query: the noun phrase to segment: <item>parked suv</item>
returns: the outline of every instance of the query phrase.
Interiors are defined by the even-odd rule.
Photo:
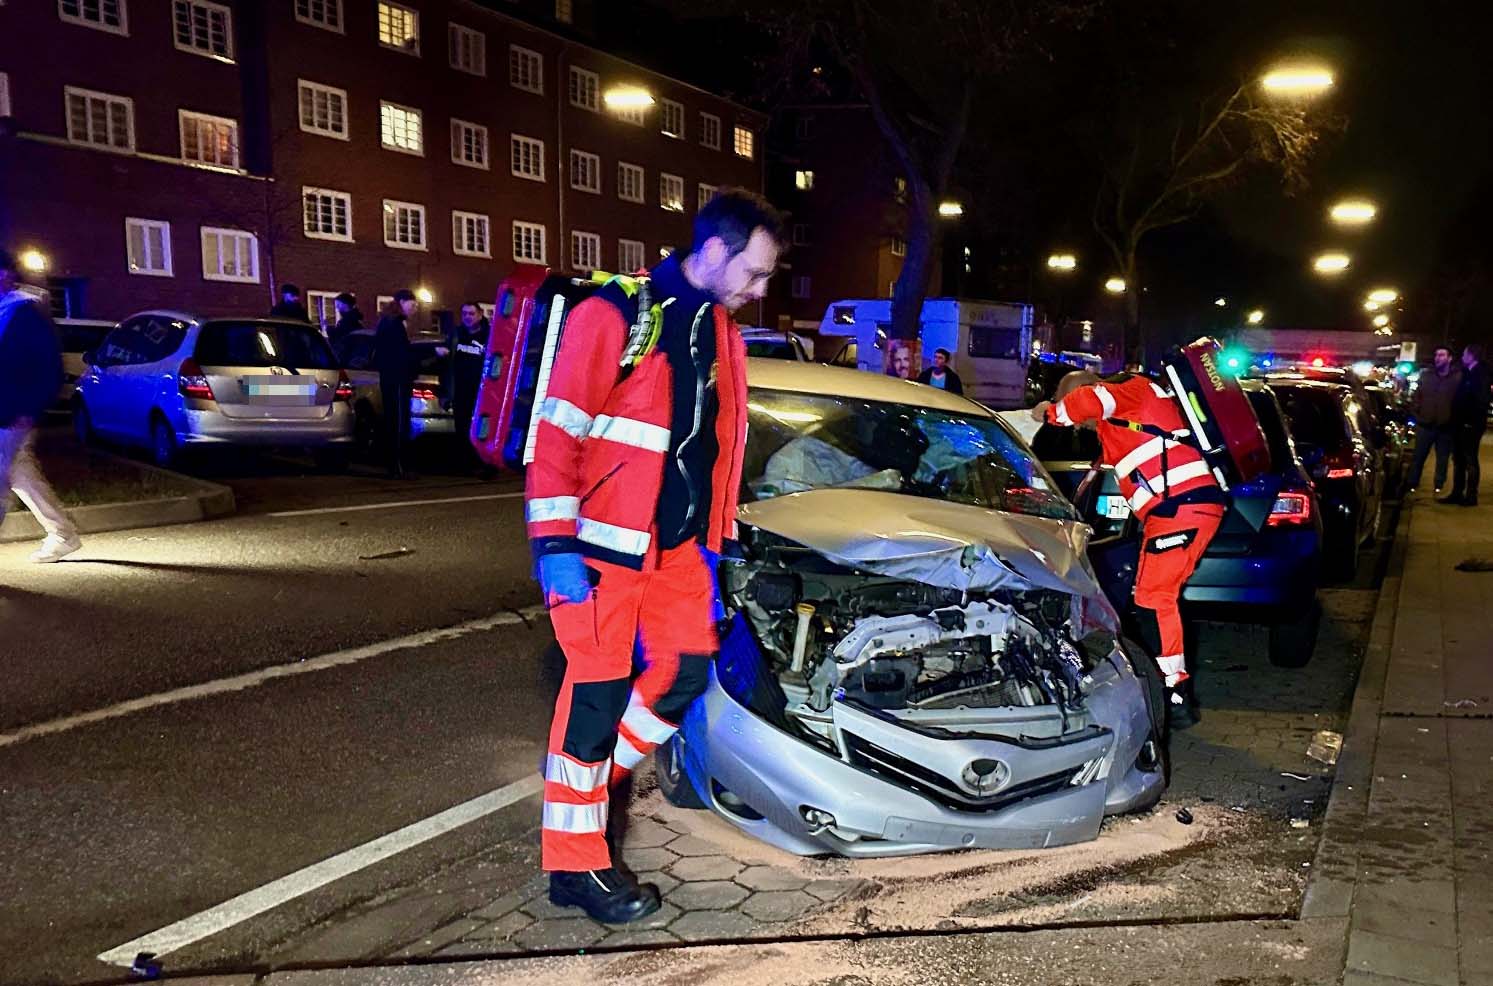
[[[76,434],[85,442],[98,436],[149,450],[154,461],[163,466],[174,463],[184,448],[211,446],[309,447],[325,465],[342,465],[353,441],[352,387],[324,338],[309,323],[254,317],[209,319],[175,311],[148,311],[126,318],[83,358],[87,367],[78,382],[72,406]]]

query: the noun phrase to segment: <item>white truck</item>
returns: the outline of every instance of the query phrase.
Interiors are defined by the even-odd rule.
[[[957,298],[929,298],[924,301],[920,319],[921,365],[914,368],[914,377],[932,363],[935,351],[941,347],[952,354],[952,366],[962,380],[964,395],[995,409],[1022,407],[1027,403],[1026,384],[1028,366],[1033,353],[1034,311],[1032,305]],[[820,324],[819,335],[826,342],[836,336],[844,337],[843,357],[835,360],[850,366],[853,345],[854,366],[872,372],[884,372],[892,303],[890,299],[848,299],[830,303]],[[830,344],[825,355],[835,352]]]

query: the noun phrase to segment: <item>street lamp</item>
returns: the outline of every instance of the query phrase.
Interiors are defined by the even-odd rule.
[[[1377,215],[1377,206],[1368,200],[1354,199],[1339,201],[1330,208],[1329,215],[1331,221],[1340,225],[1362,225],[1373,221]]]
[[[948,218],[955,218],[963,215],[964,210],[962,204],[956,201],[948,200],[940,203],[938,207],[938,213],[941,217]]]
[[[1058,271],[1072,271],[1076,269],[1077,264],[1076,257],[1072,254],[1065,253],[1051,255],[1047,260],[1047,268]]]
[[[1398,300],[1398,294],[1396,290],[1387,288],[1380,288],[1371,291],[1368,296],[1369,301],[1376,302],[1380,304],[1390,304]]]
[[[1301,97],[1317,95],[1331,88],[1334,84],[1333,74],[1327,69],[1319,66],[1299,65],[1295,66],[1283,66],[1266,73],[1260,80],[1262,86],[1267,92],[1275,95]]]
[[[434,299],[433,293],[427,287],[420,287],[415,292],[417,300],[423,304],[431,304]]]
[[[1218,307],[1225,307],[1227,304],[1227,299],[1223,297],[1219,297],[1214,300],[1213,304]]]
[[[1378,312],[1382,306],[1380,302],[1371,299],[1364,302],[1364,309],[1369,312]]]
[[[1106,291],[1112,294],[1122,294],[1126,291],[1127,287],[1126,281],[1122,278],[1118,277],[1111,277],[1106,281],[1104,286]]]
[[[25,250],[19,257],[20,264],[27,272],[41,274],[48,268],[48,259],[45,254],[33,248]]]
[[[603,97],[604,103],[611,109],[639,109],[651,106],[655,103],[655,98],[651,93],[644,89],[633,87],[618,87],[607,91]]]
[[[1350,256],[1339,252],[1323,253],[1314,259],[1313,266],[1317,273],[1325,275],[1337,275],[1347,270],[1351,264]]]
[[[1262,323],[1266,313],[1260,309],[1256,309],[1249,312],[1247,316],[1247,322],[1251,325],[1258,325]]]
[[[1381,313],[1373,318],[1372,322],[1375,327],[1382,328],[1388,325],[1390,321],[1389,315]]]

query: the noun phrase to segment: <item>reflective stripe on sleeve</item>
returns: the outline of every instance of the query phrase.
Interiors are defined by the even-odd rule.
[[[647,551],[651,538],[649,532],[631,529],[583,517],[578,520],[576,536],[581,541],[628,555],[642,555]]]
[[[666,722],[653,713],[641,700],[635,689],[621,722],[641,740],[655,745],[660,744],[672,736],[677,727]]]
[[[1065,405],[1066,398],[1062,401],[1057,402],[1054,412],[1057,424],[1067,426],[1072,426],[1074,422],[1068,412]]]
[[[1092,388],[1101,405],[1101,417],[1107,419],[1115,415],[1117,407],[1115,399],[1106,386],[1097,384]]]
[[[556,496],[530,498],[526,504],[526,522],[533,523],[561,520],[574,520],[578,517],[579,498],[572,496]]]
[[[593,427],[593,418],[571,402],[560,398],[551,396],[546,398],[541,406],[540,417],[566,432],[576,439],[584,439]]]
[[[596,417],[590,428],[588,437],[627,445],[649,451],[664,453],[668,451],[670,435],[668,428],[634,419],[610,416],[603,414]]]
[[[634,769],[644,758],[645,754],[639,751],[629,742],[625,736],[619,734],[614,754],[614,761],[619,768],[630,770]]]
[[[607,803],[577,804],[547,802],[543,805],[542,825],[545,830],[577,834],[604,833],[607,817]]]
[[[1156,397],[1167,399],[1171,398],[1172,395],[1166,390],[1153,381],[1149,381],[1150,386]]]

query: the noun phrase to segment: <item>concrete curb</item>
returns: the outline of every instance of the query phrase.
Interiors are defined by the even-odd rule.
[[[196,492],[181,496],[131,502],[98,504],[72,508],[68,512],[81,534],[197,522],[232,514],[236,508],[234,493],[230,488],[128,459],[121,459],[145,473],[165,476],[180,484],[195,488]],[[46,533],[29,511],[19,510],[8,513],[0,522],[0,544],[41,539]]]

